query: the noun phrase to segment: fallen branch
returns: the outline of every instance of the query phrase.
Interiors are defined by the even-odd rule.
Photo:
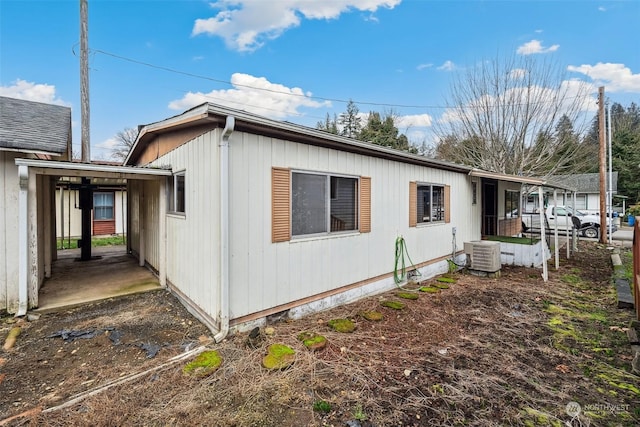
[[[206,346],[201,346],[194,349],[174,357],[162,364],[151,368],[144,371],[128,375],[119,379],[109,382],[106,384],[96,388],[78,394],[63,404],[46,409],[41,412],[46,413],[52,412],[69,407],[89,397],[96,395],[113,387],[131,381],[155,371],[160,370],[196,355],[206,350]]]
[[[0,427],[3,426],[7,425],[11,422],[20,418],[29,417],[31,417],[38,414],[42,411],[42,407],[36,407],[22,413],[9,417],[3,420],[0,420]]]

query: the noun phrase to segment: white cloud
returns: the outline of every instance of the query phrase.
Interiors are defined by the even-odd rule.
[[[111,150],[118,145],[119,145],[119,142],[113,137],[95,145],[97,147],[102,149]]]
[[[537,29],[535,30],[534,31],[534,32],[539,34],[544,32],[543,31],[542,29]]]
[[[266,78],[253,76],[241,73],[234,73],[231,78],[232,89],[216,90],[207,93],[197,92],[189,92],[180,99],[171,101],[167,107],[174,110],[186,110],[207,101],[251,112],[275,119],[283,119],[290,116],[300,116],[299,107],[319,108],[332,106],[329,101],[319,102],[311,99],[311,93],[306,93],[300,88],[290,88],[283,85],[269,82]]]
[[[607,9],[605,7],[601,6],[599,6],[598,9],[598,11],[605,12]]]
[[[429,68],[430,68],[434,65],[431,63],[427,63],[423,64],[420,64],[415,68],[420,71]]]
[[[630,68],[621,63],[599,63],[595,65],[588,65],[584,64],[579,66],[569,66],[566,68],[570,71],[581,73],[590,77],[593,81],[595,86],[605,86],[607,91],[616,92],[623,92],[640,93],[640,74],[633,74]]]
[[[421,114],[417,115],[412,115],[398,116],[395,123],[398,128],[404,128],[406,129],[414,127],[430,127],[432,124],[432,117],[428,114]]]
[[[517,69],[512,69],[509,73],[509,77],[516,80],[521,79],[525,77],[527,73],[527,70],[519,68],[515,68]]]
[[[535,39],[521,45],[517,49],[517,53],[522,55],[539,54],[553,52],[559,49],[560,45],[556,44],[549,47],[543,47],[540,41]]]
[[[70,104],[56,97],[56,89],[54,85],[44,84],[37,84],[33,82],[28,82],[24,80],[18,79],[10,86],[0,86],[0,96],[20,99],[25,100],[66,106],[70,106]]]
[[[455,64],[451,61],[450,60],[446,60],[441,66],[437,67],[438,70],[451,71],[455,70],[456,68]]]
[[[277,38],[286,30],[299,26],[302,19],[330,20],[338,18],[341,14],[354,10],[371,12],[365,19],[378,22],[372,14],[379,8],[393,9],[402,0],[339,0],[325,1],[291,0],[268,1],[262,0],[219,0],[210,4],[217,13],[213,17],[205,19],[197,19],[192,30],[192,36],[204,34],[222,37],[229,48],[240,51],[253,51],[261,47],[267,41]]]

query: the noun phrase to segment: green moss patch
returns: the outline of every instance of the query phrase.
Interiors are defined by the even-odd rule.
[[[383,318],[383,314],[379,312],[375,311],[364,311],[359,313],[360,316],[367,320],[372,321],[381,321]]]
[[[350,333],[354,331],[356,327],[355,323],[348,319],[333,319],[328,322],[328,324],[331,328],[338,332],[346,333]]]
[[[440,283],[449,283],[449,284],[457,282],[456,281],[456,279],[449,277],[443,277],[445,276],[436,278],[436,281]]]
[[[190,375],[203,376],[209,375],[217,370],[222,363],[222,359],[218,352],[214,350],[209,350],[201,353],[192,361],[186,364],[183,368],[183,373]]]
[[[267,369],[272,370],[284,370],[291,366],[295,360],[295,351],[290,347],[283,344],[272,344],[268,349],[268,354],[262,359],[262,366]]]
[[[312,351],[317,351],[322,349],[326,347],[327,341],[325,337],[321,335],[316,334],[312,332],[303,332],[298,335],[298,340],[302,341],[303,345],[308,349]]]
[[[430,293],[438,293],[442,290],[438,288],[431,286],[424,286],[419,289],[421,292]]]
[[[398,298],[413,300],[417,300],[419,298],[418,294],[411,292],[399,292],[395,294]]]
[[[401,310],[405,308],[405,304],[401,302],[397,301],[384,301],[380,304],[384,307],[390,308],[396,310]]]
[[[445,283],[435,283],[431,284],[431,288],[432,287],[440,289],[449,289],[449,285]]]

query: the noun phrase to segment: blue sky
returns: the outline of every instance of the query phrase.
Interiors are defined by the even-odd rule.
[[[566,79],[581,79],[593,85],[594,97],[598,86],[604,86],[608,100],[628,106],[632,102],[640,103],[640,1],[564,1],[306,0],[237,0],[207,1],[137,0],[89,0],[90,89],[92,159],[109,159],[114,135],[123,129],[162,120],[207,101],[313,127],[328,114],[341,114],[351,98],[363,113],[392,111],[400,118],[399,127],[416,144],[433,141],[432,126],[443,116],[452,78],[483,61],[511,57],[533,57],[558,64],[566,73]],[[20,1],[0,0],[0,95],[66,105],[72,107],[74,150],[79,153],[80,135],[79,30],[79,0]]]

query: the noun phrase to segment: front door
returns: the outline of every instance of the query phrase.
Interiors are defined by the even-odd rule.
[[[487,179],[483,179],[482,184],[482,228],[481,232],[483,236],[490,235],[497,235],[498,211],[498,190],[497,181]]]

